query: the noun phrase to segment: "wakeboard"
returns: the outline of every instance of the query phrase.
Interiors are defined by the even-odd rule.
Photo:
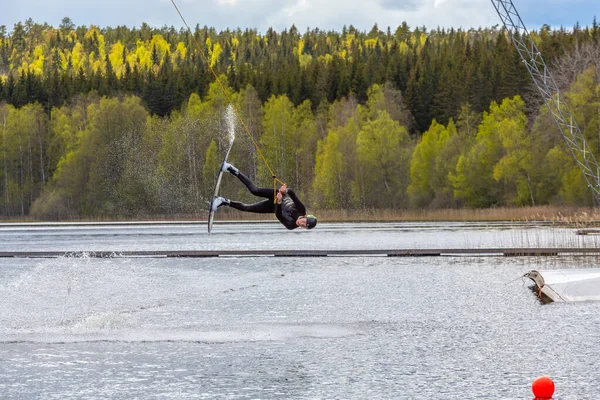
[[[223,170],[223,166],[228,159],[229,154],[233,145],[234,140],[231,140],[223,160],[220,166],[213,193],[213,197],[209,203],[208,226],[208,233],[210,233],[212,229],[214,218],[215,211],[212,208],[212,204],[215,198],[218,197],[222,178],[224,172]]]

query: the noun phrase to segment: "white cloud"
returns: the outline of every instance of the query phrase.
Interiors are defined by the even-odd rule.
[[[312,8],[312,4],[309,1],[305,0],[298,0],[297,3],[289,7],[282,9],[282,13],[287,15],[289,17],[293,17],[296,13],[301,12],[308,11]]]
[[[279,30],[289,28],[293,23],[301,32],[307,28],[340,31],[344,25],[367,31],[376,23],[382,30],[389,26],[394,29],[405,21],[410,27],[425,26],[429,29],[440,27],[473,28],[496,25],[499,21],[490,0],[414,0],[401,2],[388,0],[381,0],[366,2],[362,0],[321,0],[312,4],[308,0],[281,1],[278,9],[270,1],[270,6],[261,8],[264,14],[249,16],[252,6],[256,1],[238,0],[238,12],[246,16],[245,18],[232,15],[230,22],[237,25],[229,27],[253,27],[263,31],[270,27]]]

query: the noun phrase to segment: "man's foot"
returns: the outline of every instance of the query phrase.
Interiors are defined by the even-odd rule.
[[[230,200],[223,197],[217,196],[213,199],[211,206],[211,210],[214,211],[216,211],[219,207],[224,206],[224,205],[229,206],[230,202]]]
[[[221,171],[226,172],[230,172],[232,175],[237,176],[239,172],[239,170],[231,164],[226,162],[224,162],[222,166]]]

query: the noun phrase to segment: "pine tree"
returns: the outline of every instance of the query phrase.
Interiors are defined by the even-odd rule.
[[[19,108],[25,105],[28,101],[28,97],[26,77],[26,72],[22,71],[19,77],[19,80],[15,82],[14,87],[12,91],[12,95],[10,99],[10,103],[14,105],[15,107]]]
[[[119,82],[113,69],[112,64],[110,60],[108,54],[105,59],[106,66],[105,79],[106,95],[111,95],[119,92]]]

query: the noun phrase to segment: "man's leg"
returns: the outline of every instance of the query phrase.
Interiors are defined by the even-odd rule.
[[[253,204],[247,205],[243,203],[234,201],[230,201],[229,204],[230,207],[237,209],[241,211],[256,213],[275,213],[275,205],[272,200],[268,199],[261,201]]]
[[[238,177],[238,178],[248,189],[253,195],[270,199],[271,202],[274,202],[275,196],[274,190],[271,188],[260,188],[254,185],[252,181],[235,167],[228,163],[224,163],[224,170],[228,171],[233,175]],[[259,202],[255,204],[260,204]]]

